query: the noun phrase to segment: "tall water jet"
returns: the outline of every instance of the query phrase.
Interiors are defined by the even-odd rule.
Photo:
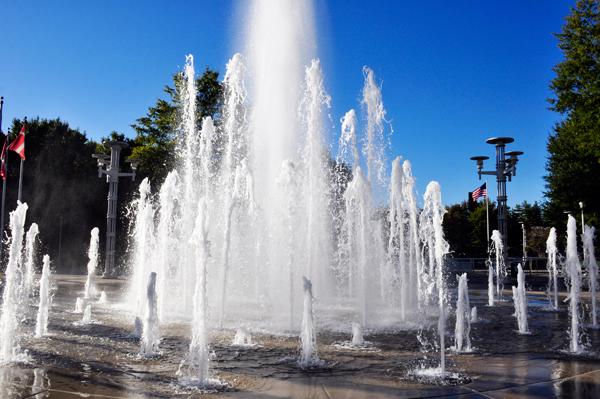
[[[195,293],[193,298],[194,304],[194,308],[192,326],[192,334],[189,351],[187,356],[180,366],[179,371],[182,375],[181,369],[183,365],[187,363],[188,367],[184,379],[184,383],[189,384],[194,384],[203,387],[210,383],[209,368],[208,329],[208,305],[206,280],[207,274],[206,267],[210,256],[208,238],[208,224],[207,205],[204,196],[199,203],[198,219],[196,222],[196,228],[190,240],[195,249],[195,256],[199,261],[196,266],[196,282]]]
[[[160,340],[158,321],[157,306],[156,281],[157,274],[153,272],[149,275],[147,291],[147,303],[145,316],[143,320],[143,328],[140,349],[140,355],[148,357],[156,354]]]
[[[19,276],[21,272],[19,269],[19,264],[23,243],[24,227],[26,215],[28,207],[26,203],[18,202],[17,208],[10,213],[10,226],[12,234],[9,251],[9,258],[5,273],[5,284],[3,294],[3,299],[0,318],[0,363],[7,363],[17,359],[20,351],[19,342],[21,335],[19,329],[22,317],[19,313],[21,296]]]
[[[313,304],[312,283],[303,275],[304,308],[301,332],[301,353],[299,361],[299,365],[306,366],[319,362],[316,339],[316,328],[314,318]]]
[[[88,272],[87,279],[85,285],[85,299],[90,299],[94,293],[95,289],[94,284],[94,277],[95,277],[98,260],[99,236],[99,229],[96,227],[92,229],[91,234],[90,244],[88,252],[88,257],[89,259],[87,267]]]
[[[424,275],[424,269],[423,258],[421,250],[421,242],[419,234],[418,217],[420,211],[418,207],[415,192],[416,179],[412,176],[412,165],[409,160],[405,160],[402,167],[404,174],[402,184],[408,222],[407,235],[407,244],[408,248],[407,263],[412,266],[409,268],[407,294],[412,307],[416,305],[420,308],[425,301],[425,291],[423,287],[423,281],[421,277]]]
[[[429,279],[431,290],[436,292],[437,296],[439,316],[438,321],[438,331],[440,346],[441,368],[441,378],[445,378],[445,342],[446,320],[445,309],[446,291],[443,274],[444,268],[444,256],[449,252],[449,245],[444,239],[442,225],[443,214],[446,212],[441,200],[441,189],[438,182],[433,181],[428,184],[424,198],[424,206],[421,216],[421,228],[420,233],[426,246],[426,251],[424,251],[428,256],[427,262]]]
[[[410,305],[408,302],[409,284],[411,284],[405,249],[406,212],[405,210],[406,204],[402,187],[404,173],[401,165],[402,157],[398,156],[392,163],[392,171],[390,189],[390,210],[388,220],[390,226],[390,230],[388,244],[388,254],[387,279],[398,280],[398,285],[394,291],[400,291],[400,298],[401,320],[406,321],[407,310]],[[397,264],[397,276],[392,276],[392,272]]]
[[[225,83],[224,134],[227,141],[221,174],[222,190],[225,195],[225,199],[223,203],[224,231],[222,253],[222,277],[219,325],[222,329],[224,318],[228,275],[230,266],[232,231],[232,220],[234,216],[234,210],[240,199],[239,186],[241,177],[237,169],[241,167],[241,161],[245,158],[247,147],[245,134],[247,127],[246,110],[245,105],[246,99],[244,58],[241,54],[237,54],[228,62],[224,85]],[[236,191],[236,180],[239,188]]]
[[[504,251],[503,248],[503,244],[501,235],[498,230],[493,230],[491,239],[494,245],[496,258],[496,267],[495,271],[496,281],[496,298],[501,299],[502,294],[504,277],[506,276],[506,269],[505,260],[503,256]]]
[[[366,144],[362,151],[367,163],[367,179],[373,184],[385,184],[387,178],[386,173],[386,168],[387,164],[386,160],[385,151],[387,144],[384,140],[383,131],[383,123],[385,120],[386,111],[384,110],[381,92],[375,81],[375,76],[373,71],[366,66],[362,68],[365,80],[365,84],[363,88],[363,98],[362,103],[367,112]]]
[[[577,228],[575,219],[572,215],[568,215],[567,230],[567,249],[565,270],[570,283],[569,304],[569,312],[571,317],[570,340],[570,346],[571,352],[576,353],[580,352],[580,325],[579,304],[581,296],[582,277],[581,266],[577,252]]]
[[[146,276],[150,274],[152,266],[150,257],[153,247],[154,225],[154,218],[155,214],[151,199],[151,187],[147,177],[140,183],[139,190],[139,198],[133,203],[133,212],[134,216],[132,230],[133,230],[132,239],[133,252],[132,267],[132,282],[136,283],[131,289],[132,300],[136,307],[138,314],[142,314],[144,310],[145,302]]]
[[[598,326],[597,305],[598,275],[598,266],[595,255],[594,241],[595,231],[595,227],[586,226],[582,237],[584,253],[584,263],[585,267],[588,272],[589,288],[591,296],[592,320],[592,324],[595,328]]]
[[[362,345],[365,343],[364,342],[361,324],[357,323],[353,323],[352,326],[352,344],[358,346]]]
[[[547,291],[550,302],[550,308],[557,310],[558,308],[558,271],[557,254],[558,252],[556,242],[557,239],[556,230],[553,226],[550,230],[546,245],[546,251],[548,255],[547,266],[548,274],[549,278]]]
[[[304,150],[301,154],[304,167],[302,176],[308,183],[303,192],[307,215],[306,226],[307,266],[306,270],[307,278],[316,282],[315,291],[324,298],[329,277],[317,264],[330,263],[330,250],[331,246],[328,222],[323,224],[323,220],[329,220],[326,210],[327,209],[325,165],[323,154],[324,142],[323,130],[324,108],[329,108],[331,99],[324,90],[322,73],[319,60],[312,60],[310,67],[305,67],[305,87],[304,96],[300,106],[300,115],[305,132],[305,143]]]
[[[348,238],[348,247],[350,251],[348,258],[350,260],[348,273],[350,277],[350,292],[354,291],[354,284],[358,285],[356,298],[351,299],[358,299],[358,307],[362,315],[362,324],[367,325],[368,304],[369,260],[368,255],[371,238],[370,234],[371,210],[370,206],[371,200],[371,188],[369,183],[364,175],[360,166],[357,166],[353,175],[353,179],[349,184],[347,189],[344,195],[346,203],[346,235]]]
[[[35,270],[35,256],[36,238],[39,233],[39,229],[37,223],[32,223],[26,235],[26,246],[25,269],[23,283],[23,293],[26,299],[33,296],[35,280],[34,282]]]
[[[35,336],[38,338],[41,337],[47,333],[48,317],[50,302],[50,286],[51,282],[50,269],[50,259],[49,255],[45,255],[43,259],[43,264],[42,275],[40,281],[39,304],[37,317],[36,330]]]
[[[465,273],[457,277],[459,283],[458,288],[458,295],[456,307],[455,343],[454,349],[458,352],[464,351],[468,352],[471,351],[470,328],[471,330],[471,312],[469,300],[467,278],[467,273]]]
[[[521,266],[519,263],[518,268],[517,282],[518,282],[517,287],[512,286],[514,304],[515,310],[515,315],[518,322],[519,334],[525,334],[529,333],[528,323],[527,318],[527,310],[528,306],[525,285],[525,275]]]

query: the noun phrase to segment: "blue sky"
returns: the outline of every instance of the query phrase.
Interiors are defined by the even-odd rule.
[[[382,88],[384,106],[394,131],[388,156],[389,161],[399,155],[411,161],[420,195],[431,180],[440,182],[444,204],[458,203],[480,185],[471,156],[486,155],[493,160],[485,163],[485,170],[493,169],[494,147],[484,142],[490,137],[509,136],[516,140],[506,150],[523,150],[516,176],[507,188],[509,205],[542,200],[547,137],[559,116],[547,110],[548,85],[554,74],[551,69],[562,57],[552,32],[559,32],[573,1],[546,0],[528,1],[381,1],[375,6],[354,0],[338,1],[316,0],[315,8],[318,44],[316,50],[323,70],[325,87],[331,98],[331,143],[338,138],[341,117],[351,108],[359,110],[363,80],[362,69],[365,65],[373,69]],[[0,95],[4,96],[3,130],[14,117],[60,118],[97,140],[114,130],[133,138],[134,132],[129,126],[160,98],[164,84],[171,84],[171,75],[184,66],[186,54],[193,54],[197,72],[208,65],[224,74],[227,61],[237,52],[243,51],[239,38],[244,19],[243,1],[147,1],[143,3],[122,1],[55,1],[4,2],[0,27]],[[490,180],[489,193],[495,198],[495,183]]]

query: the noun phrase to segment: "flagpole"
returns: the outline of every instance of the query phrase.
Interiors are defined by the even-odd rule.
[[[1,205],[0,226],[0,261],[2,258],[2,249],[3,238],[4,216],[5,202],[6,184],[6,180],[4,177],[3,182],[2,201]],[[0,133],[2,133],[2,123],[3,99],[3,95],[0,99]],[[8,130],[7,133],[5,140],[8,140]]]
[[[487,190],[487,177],[486,180],[486,210],[487,228],[487,243],[489,249],[490,232],[489,234],[489,202]]]
[[[21,202],[22,194],[23,173],[24,162],[23,158],[21,158],[20,169],[19,187],[18,194],[18,201]],[[24,117],[24,122],[23,122],[26,132],[27,121],[27,117]]]

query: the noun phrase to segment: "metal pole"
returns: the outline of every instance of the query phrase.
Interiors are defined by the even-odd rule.
[[[584,214],[583,209],[584,205],[583,202],[579,202],[579,203],[581,210],[582,229],[582,233],[585,233],[585,227]]]
[[[488,187],[487,182],[487,177],[486,180],[486,212],[487,232],[487,245],[488,251],[490,247],[489,244],[490,237],[489,228],[489,196],[487,191]]]
[[[0,258],[1,260],[3,242],[3,238],[4,216],[5,203],[6,183],[6,179],[3,179],[3,186],[1,210],[0,221]],[[2,126],[3,100],[3,95],[0,99],[0,133],[2,133]],[[7,133],[5,140],[8,140],[8,135]]]
[[[20,172],[19,186],[18,195],[18,201],[21,202],[22,198],[22,190],[23,176],[24,162],[22,158],[21,157]],[[26,133],[27,127],[26,129],[27,123],[27,117],[24,117],[24,121],[23,123],[25,127],[25,135]]]

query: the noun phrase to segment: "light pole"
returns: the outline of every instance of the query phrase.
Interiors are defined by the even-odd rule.
[[[579,202],[579,205],[581,209],[581,213],[582,227],[582,233],[585,233],[585,227],[584,214],[583,210],[584,206],[584,204],[583,202]]]
[[[526,229],[525,224],[524,222],[520,222],[522,228],[523,238],[522,240],[523,244],[523,258],[522,260],[523,268],[525,268],[525,264],[527,256],[526,247]]]
[[[511,181],[511,177],[516,175],[516,165],[518,161],[518,156],[524,153],[520,151],[513,151],[505,152],[505,145],[514,141],[512,137],[497,137],[486,140],[487,143],[495,145],[496,149],[496,171],[482,171],[484,159],[485,160],[490,158],[486,156],[478,156],[470,158],[476,161],[480,181],[482,175],[491,175],[496,176],[497,185],[498,219],[498,230],[502,239],[503,245],[503,252],[502,256],[506,261],[507,255],[507,206],[506,183],[508,176],[508,181]],[[508,159],[504,156],[511,156]]]
[[[133,181],[135,181],[135,172],[141,160],[137,159],[128,159],[124,162],[131,162],[132,173],[119,173],[119,162],[121,149],[129,146],[127,143],[115,141],[104,141],[104,145],[111,148],[111,155],[99,154],[94,154],[91,156],[98,159],[98,177],[106,175],[109,186],[108,202],[107,221],[106,245],[105,268],[103,278],[111,277],[114,273],[115,242],[116,236],[117,203],[118,185],[118,178],[131,176]],[[106,165],[106,169],[102,168]]]

